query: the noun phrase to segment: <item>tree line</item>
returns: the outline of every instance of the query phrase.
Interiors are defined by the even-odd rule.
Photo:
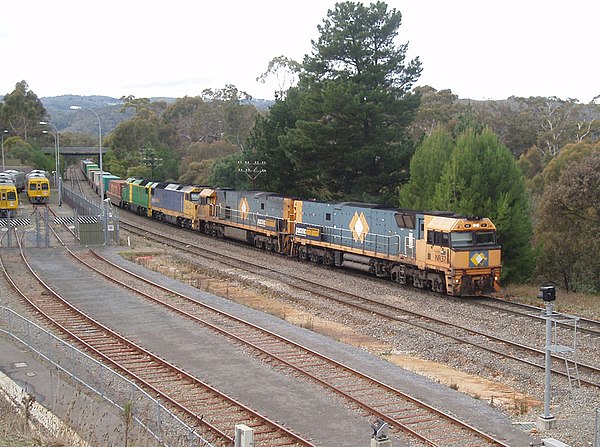
[[[336,4],[317,28],[320,34],[301,63],[283,56],[275,57],[260,79],[273,75],[293,82],[279,87],[274,105],[264,114],[247,102],[250,96],[231,85],[219,90],[206,90],[199,96],[179,98],[172,103],[124,96],[122,108],[133,116],[121,122],[103,141],[110,150],[104,160],[106,168],[120,177],[135,176],[215,186],[259,189],[320,200],[361,201],[421,210],[444,209],[464,214],[490,217],[497,225],[499,240],[503,247],[504,281],[551,281],[569,290],[596,292],[600,291],[600,264],[593,259],[599,226],[600,180],[600,108],[597,103],[581,104],[576,99],[511,97],[503,101],[462,101],[449,90],[437,90],[429,86],[414,88],[422,69],[420,58],[406,59],[407,45],[396,43],[403,15],[382,1],[367,5],[349,1]],[[48,135],[35,134],[33,123],[45,115],[24,81],[0,105],[0,122],[33,147]],[[258,162],[267,170],[253,179],[238,169],[243,162]],[[81,134],[60,134],[61,141],[77,142]]]

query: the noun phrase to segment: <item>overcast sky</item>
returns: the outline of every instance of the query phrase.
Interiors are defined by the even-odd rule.
[[[331,0],[174,0],[167,1],[105,0],[92,2],[79,0],[8,0],[0,8],[0,95],[12,92],[16,83],[24,79],[32,91],[40,97],[70,94],[149,97],[164,96],[170,97],[197,96],[206,88],[220,89],[229,83],[257,98],[272,99],[277,86],[275,82],[263,84],[256,81],[272,58],[281,55],[300,61],[311,49],[311,39],[318,39],[318,27],[336,2]],[[450,89],[461,98],[482,99],[502,99],[512,96],[555,96],[588,102],[600,93],[598,49],[600,41],[600,2],[593,0],[502,0],[388,0],[388,5],[399,10],[403,17],[397,44],[409,43],[409,58],[419,56],[424,70],[417,85],[430,85],[438,90]]]

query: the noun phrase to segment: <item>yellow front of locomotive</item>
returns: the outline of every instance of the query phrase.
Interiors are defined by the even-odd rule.
[[[446,285],[448,293],[454,296],[466,296],[481,295],[500,291],[501,259],[501,248],[497,243],[495,226],[488,218],[457,218],[450,230],[450,268],[446,277]]]

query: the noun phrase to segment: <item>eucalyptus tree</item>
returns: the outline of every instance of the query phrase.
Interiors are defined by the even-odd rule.
[[[567,291],[600,292],[600,265],[597,261],[597,254],[600,249],[600,239],[598,235],[600,228],[600,144],[596,144],[594,150],[588,151],[586,156],[569,157],[571,161],[564,165],[556,182],[546,189],[542,197],[536,236],[541,249],[538,272],[544,279],[562,285]]]
[[[14,134],[19,136],[27,140],[32,129],[38,126],[39,121],[43,120],[46,115],[46,110],[41,101],[34,92],[30,90],[28,84],[23,80],[15,85],[13,92],[6,94],[2,105],[0,109],[0,122]]]

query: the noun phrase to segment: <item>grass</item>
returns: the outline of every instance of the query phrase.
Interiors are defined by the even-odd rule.
[[[23,413],[18,411],[14,406],[10,405],[3,395],[0,395],[0,447],[58,447],[67,445],[53,438],[48,434],[42,432],[32,431],[25,422],[25,417]]]

